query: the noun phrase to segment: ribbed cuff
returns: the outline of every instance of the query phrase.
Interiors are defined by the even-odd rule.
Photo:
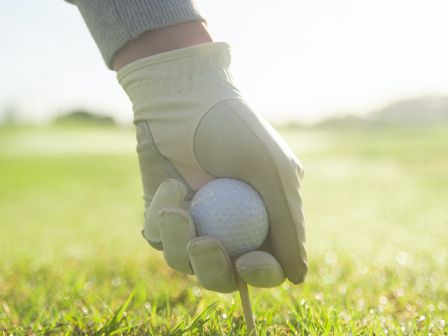
[[[112,60],[116,52],[129,41],[136,38],[144,32],[175,24],[191,21],[206,21],[201,15],[193,0],[67,0],[77,5],[85,22],[99,49],[108,68],[112,70]]]

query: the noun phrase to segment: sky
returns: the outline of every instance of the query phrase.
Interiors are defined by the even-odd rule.
[[[310,122],[330,116],[347,113],[364,114],[400,99],[430,95],[448,95],[448,19],[448,0],[288,0],[269,1],[257,0],[197,0],[215,40],[228,42],[232,48],[232,71],[237,84],[246,98],[260,113],[273,122],[295,121]],[[132,121],[131,104],[117,82],[114,72],[107,69],[76,7],[61,0],[3,0],[0,4],[0,61],[3,79],[0,83],[0,120],[5,111],[13,111],[23,120],[44,122],[71,109],[83,108],[110,115],[120,122],[127,123]]]

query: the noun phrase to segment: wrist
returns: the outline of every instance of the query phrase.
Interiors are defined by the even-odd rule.
[[[148,31],[142,34],[137,38],[128,42],[127,44],[117,51],[112,60],[112,67],[116,72],[125,66],[139,59],[162,53],[203,43],[207,43],[213,41],[204,23],[200,21],[191,21],[165,27],[155,30]]]

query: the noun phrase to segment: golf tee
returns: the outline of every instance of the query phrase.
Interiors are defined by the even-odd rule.
[[[244,317],[248,331],[248,335],[253,336],[257,336],[256,328],[255,327],[255,323],[251,306],[249,294],[247,285],[245,281],[238,275],[237,278],[238,285],[241,302]]]

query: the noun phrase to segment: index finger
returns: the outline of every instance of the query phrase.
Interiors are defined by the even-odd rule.
[[[168,208],[180,208],[187,194],[187,188],[183,183],[175,179],[171,178],[163,182],[158,188],[151,202],[148,210],[146,214],[145,219],[143,234],[145,238],[151,245],[157,249],[162,250],[163,246],[160,231],[160,214],[163,209]]]

